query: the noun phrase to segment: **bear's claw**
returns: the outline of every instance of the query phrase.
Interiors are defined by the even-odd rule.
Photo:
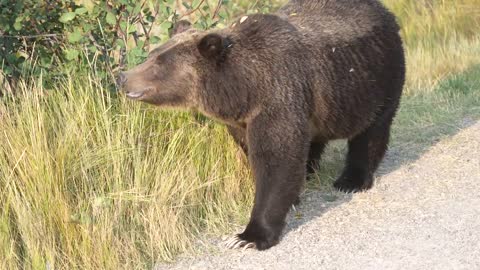
[[[242,248],[244,250],[251,248],[255,248],[256,247],[255,243],[246,241],[247,240],[243,240],[237,235],[236,235],[227,240],[224,245],[225,245],[226,248],[231,249],[238,249]]]

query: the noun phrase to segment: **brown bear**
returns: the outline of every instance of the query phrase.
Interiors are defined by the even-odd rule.
[[[227,245],[232,248],[249,247],[265,250],[278,243],[285,223],[286,214],[298,197],[308,170],[312,170],[329,140],[348,139],[347,161],[343,173],[333,185],[341,191],[352,192],[370,189],[373,184],[373,176],[387,149],[391,124],[400,102],[405,76],[405,59],[398,26],[393,15],[376,0],[292,0],[274,14],[243,16],[228,28],[202,31],[192,29],[184,22],[172,32],[173,38],[152,52],[144,63],[127,72],[120,74],[118,80],[128,98],[160,106],[193,109],[226,124],[235,141],[242,147],[247,155],[254,175],[256,192],[250,221],[244,232],[233,238]]]

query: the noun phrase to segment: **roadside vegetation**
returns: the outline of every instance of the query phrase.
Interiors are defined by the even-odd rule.
[[[234,231],[237,226],[246,223],[253,198],[253,181],[245,158],[220,124],[188,112],[164,111],[127,100],[112,90],[112,72],[141,60],[146,51],[165,40],[175,11],[185,13],[199,28],[222,27],[240,14],[273,11],[285,1],[257,1],[235,0],[224,1],[215,19],[211,19],[219,1],[193,1],[180,7],[176,1],[164,2],[171,8],[155,18],[140,18],[149,27],[153,24],[150,45],[135,51],[135,42],[144,42],[146,37],[133,38],[133,32],[112,34],[107,40],[114,40],[118,47],[97,42],[98,49],[89,36],[71,36],[76,30],[75,19],[68,20],[73,24],[52,31],[70,31],[66,40],[56,40],[55,52],[42,51],[34,57],[36,50],[13,44],[29,55],[13,52],[0,63],[0,208],[0,269],[150,269],[156,262],[174,260],[179,253],[195,251],[195,240],[208,235],[214,236]],[[398,16],[406,46],[408,69],[406,93],[394,127],[392,146],[395,150],[408,152],[428,146],[458,129],[463,119],[478,120],[480,114],[480,0],[384,0],[385,4]],[[333,144],[328,150],[321,169],[307,187],[335,195],[330,186],[342,164],[343,144]],[[99,10],[106,27],[115,28],[122,15],[115,13],[113,18],[104,10]],[[100,20],[89,18],[94,39],[104,40]],[[156,6],[147,1],[153,17]],[[0,30],[0,44],[7,41]],[[89,9],[90,1],[78,1]]]

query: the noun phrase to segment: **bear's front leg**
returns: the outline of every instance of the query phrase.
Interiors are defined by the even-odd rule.
[[[297,115],[285,114],[281,117],[276,113],[276,119],[272,119],[271,115],[259,115],[247,126],[248,156],[254,174],[256,191],[254,205],[251,215],[251,219],[244,232],[238,235],[226,243],[228,248],[246,248],[255,247],[259,250],[265,250],[277,244],[285,224],[285,219],[289,210],[298,197],[305,178],[308,153],[309,137],[305,127],[303,118]]]

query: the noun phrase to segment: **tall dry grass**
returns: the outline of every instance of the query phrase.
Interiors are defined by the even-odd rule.
[[[156,261],[173,259],[176,254],[190,250],[193,240],[201,235],[231,231],[234,226],[245,223],[252,200],[252,180],[244,158],[222,127],[209,121],[203,124],[187,113],[161,112],[151,107],[132,103],[120,98],[114,98],[92,71],[85,71],[58,83],[53,91],[43,90],[39,78],[32,78],[19,84],[15,89],[17,96],[0,102],[0,269],[127,269],[150,268]],[[408,94],[432,91],[439,80],[450,74],[459,73],[480,62],[479,12],[480,0],[421,1],[409,0],[385,0],[386,4],[399,16],[408,56]],[[230,4],[240,11],[251,7],[248,1],[235,1]]]
[[[480,62],[480,0],[383,0],[387,7],[395,13],[402,28],[401,32],[406,45],[407,57],[407,93],[412,94],[432,90],[439,81],[449,75],[465,71],[470,67]]]
[[[234,145],[221,126],[210,123],[200,125],[189,114],[162,112],[120,99],[112,99],[95,78],[86,76],[66,80],[46,95],[43,89],[34,82],[20,84],[21,95],[6,103],[0,103],[0,210],[0,264],[3,269],[25,268],[42,269],[48,264],[62,268],[107,269],[146,267],[149,261],[172,259],[175,253],[187,250],[194,234],[220,232],[245,217],[251,200],[251,179]]]

